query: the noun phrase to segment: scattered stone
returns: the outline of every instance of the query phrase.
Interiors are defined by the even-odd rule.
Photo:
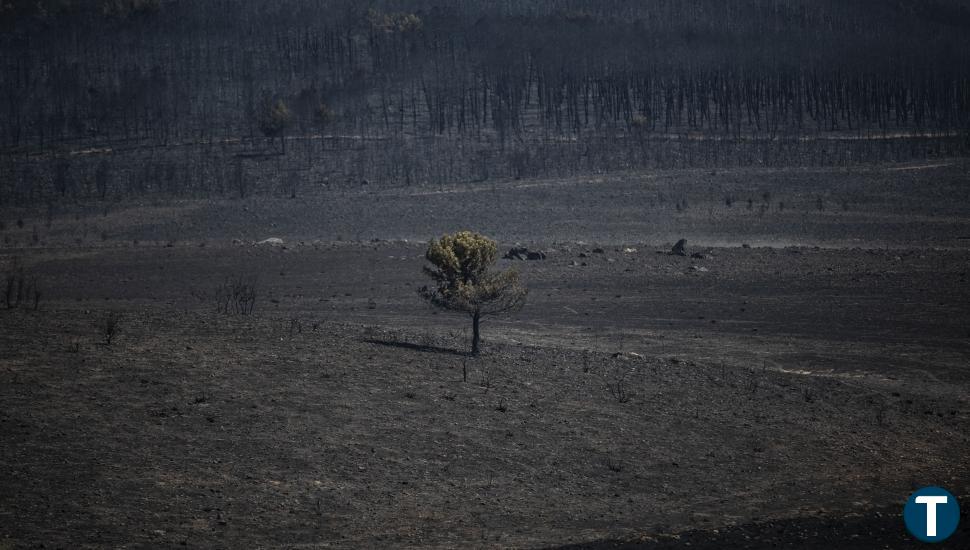
[[[623,252],[627,254],[632,254],[637,253],[637,249],[632,247],[628,247],[623,249]]]
[[[578,256],[580,258],[586,258],[589,256],[584,252],[580,252]]]
[[[282,239],[273,237],[269,238],[257,242],[256,245],[273,246],[283,246],[284,242]]]
[[[745,243],[743,243],[742,246],[742,248],[746,249],[750,249],[751,248],[749,244]]]
[[[681,239],[671,248],[671,254],[676,255],[683,256],[687,256],[686,249],[686,243],[687,243],[686,239]]]
[[[701,266],[692,265],[689,269],[692,271],[703,272],[708,272],[709,270],[708,268]]]
[[[600,248],[594,248],[591,252],[597,254],[601,254],[605,253],[604,249]]]
[[[697,252],[691,254],[691,258],[698,259],[708,259],[706,258],[708,257],[701,253]]]

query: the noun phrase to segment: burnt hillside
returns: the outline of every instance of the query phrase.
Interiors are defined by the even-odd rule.
[[[244,193],[323,181],[462,181],[644,167],[747,165],[827,165],[944,156],[965,152],[970,121],[970,7],[963,1],[690,1],[548,0],[494,2],[293,0],[269,3],[249,0],[103,0],[96,2],[6,0],[1,3],[0,140],[5,167],[0,199],[28,203],[63,195],[102,197],[116,193]],[[77,152],[102,153],[81,159]]]

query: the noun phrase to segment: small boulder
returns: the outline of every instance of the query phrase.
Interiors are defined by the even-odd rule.
[[[600,248],[594,248],[591,252],[597,254],[601,254],[605,253],[604,249]]]
[[[686,239],[681,239],[672,247],[671,252],[672,255],[687,256],[686,249],[686,243],[687,243]]]
[[[280,238],[271,237],[273,238],[268,238],[257,242],[256,245],[267,246],[282,246],[286,243]]]
[[[698,259],[708,259],[706,258],[708,257],[701,253],[697,252],[691,254],[691,258]]]

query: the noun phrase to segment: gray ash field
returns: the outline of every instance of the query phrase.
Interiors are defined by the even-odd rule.
[[[970,311],[966,281],[970,254],[957,237],[970,219],[959,205],[882,191],[914,187],[923,198],[963,177],[958,167],[917,170],[920,185],[865,187],[870,206],[819,212],[812,203],[764,213],[691,198],[690,208],[623,209],[632,194],[655,197],[657,189],[619,181],[575,182],[548,194],[548,182],[510,181],[463,193],[466,211],[429,221],[399,190],[327,193],[266,203],[186,201],[84,213],[53,223],[45,244],[3,250],[45,283],[40,309],[6,309],[2,315],[2,506],[6,535],[14,546],[314,546],[537,547],[567,545],[668,547],[676,544],[823,547],[849,540],[861,548],[912,545],[899,520],[902,501],[915,487],[938,484],[968,495]],[[485,321],[483,356],[467,358],[467,317],[430,310],[417,294],[426,244],[397,238],[451,230],[461,220],[504,236],[503,252],[518,242],[547,254],[543,261],[500,260],[500,267],[518,267],[530,292],[527,306],[516,316]],[[229,277],[255,280],[259,293],[252,316],[220,314],[215,291]],[[700,257],[670,255],[666,235],[649,230],[663,215]],[[703,174],[703,181],[728,187],[734,179],[787,181],[804,173]],[[407,190],[431,211],[456,199],[438,188]],[[72,224],[108,227],[109,238],[78,244],[67,239],[80,232]],[[340,219],[308,214],[322,204],[336,212],[349,203],[369,213]],[[642,174],[636,181],[666,180],[690,190],[695,174]],[[489,198],[498,195],[534,214],[527,220],[510,216]],[[104,346],[101,326],[112,311],[120,318],[116,339]],[[818,193],[851,178],[852,174],[815,180]],[[337,241],[337,233],[367,233],[367,242]],[[703,243],[720,221],[731,220],[712,245]],[[605,241],[607,234],[635,234],[643,240]],[[528,240],[518,227],[529,224],[543,240]],[[152,234],[180,234],[174,242],[146,240]],[[771,204],[798,193],[780,186]],[[967,540],[963,530],[945,544],[958,548]],[[231,229],[214,236],[204,222]],[[283,244],[253,244],[271,236]]]

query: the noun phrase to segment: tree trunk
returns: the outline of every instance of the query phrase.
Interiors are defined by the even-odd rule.
[[[472,316],[473,322],[473,329],[472,344],[471,355],[475,356],[479,355],[480,331],[480,313],[476,311]]]

